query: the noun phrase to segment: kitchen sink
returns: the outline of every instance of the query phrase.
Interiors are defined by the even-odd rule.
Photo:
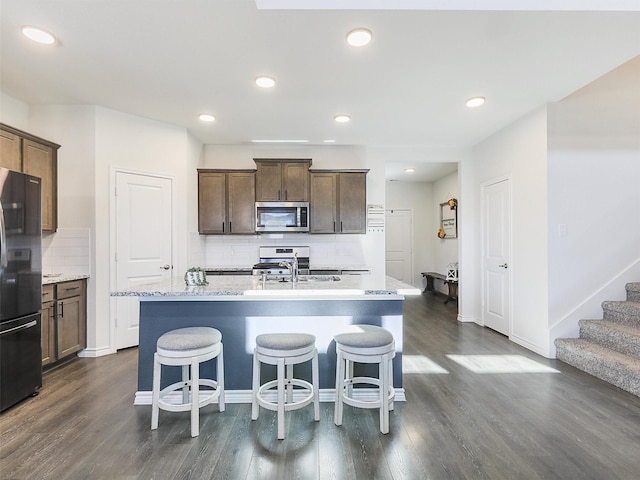
[[[340,281],[340,277],[333,275],[300,275],[298,278],[298,282],[307,282],[311,283],[316,282],[335,282]],[[267,277],[267,282],[275,282],[286,283],[291,281],[290,275],[283,277]]]

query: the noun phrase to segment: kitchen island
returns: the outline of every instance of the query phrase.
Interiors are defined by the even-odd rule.
[[[394,362],[394,384],[397,400],[405,399],[402,384],[402,350],[403,340],[402,302],[405,295],[421,294],[421,290],[388,277],[379,280],[370,275],[320,276],[302,276],[296,284],[253,276],[207,276],[209,286],[186,286],[182,277],[112,293],[117,296],[137,296],[140,301],[138,383],[135,404],[151,404],[151,395],[153,356],[158,338],[167,331],[188,326],[210,326],[222,331],[224,347],[226,400],[231,403],[251,402],[252,359],[255,337],[263,333],[286,332],[301,332],[315,334],[319,358],[321,401],[334,401],[336,357],[333,336],[353,324],[370,324],[384,327],[393,334],[396,344],[396,358]],[[179,380],[180,370],[176,368],[163,372],[163,386]],[[215,362],[201,365],[201,376],[215,375]],[[377,376],[377,369],[371,365],[363,365],[361,373]],[[264,367],[264,378],[276,375],[268,367]],[[301,365],[300,378],[311,376]]]

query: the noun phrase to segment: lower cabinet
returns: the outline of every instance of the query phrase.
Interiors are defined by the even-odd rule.
[[[66,358],[86,347],[86,280],[76,280],[54,284],[44,285],[42,292],[43,297],[42,314],[42,365],[45,366]]]

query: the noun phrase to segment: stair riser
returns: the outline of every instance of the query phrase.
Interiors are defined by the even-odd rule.
[[[640,359],[640,336],[632,336],[608,329],[599,325],[586,322],[580,324],[580,337],[603,346],[627,355]]]
[[[640,395],[640,372],[633,370],[622,368],[615,364],[608,363],[606,359],[598,358],[592,356],[588,353],[578,349],[574,349],[563,344],[557,344],[557,351],[556,355],[557,359],[616,386],[639,397]]]
[[[640,283],[635,282],[637,283],[630,283],[625,286],[625,287],[627,294],[627,300],[629,301],[636,302],[640,302]]]
[[[605,302],[603,305],[603,318],[604,320],[621,324],[640,328],[640,309],[636,308],[619,308],[609,307]]]

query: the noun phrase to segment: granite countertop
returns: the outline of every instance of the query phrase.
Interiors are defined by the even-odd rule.
[[[409,285],[387,276],[380,278],[369,275],[346,275],[340,276],[318,275],[301,276],[299,281],[294,286],[289,282],[279,282],[276,277],[270,277],[263,289],[261,277],[257,276],[219,276],[211,275],[207,277],[209,284],[205,286],[186,286],[183,277],[174,277],[169,280],[131,287],[124,290],[112,292],[111,296],[166,297],[238,297],[243,296],[248,299],[287,298],[331,297],[342,298],[346,296],[356,297],[370,295],[416,295],[421,293],[421,289]]]
[[[325,265],[310,265],[309,270],[330,270],[353,271],[368,273],[371,271],[367,266],[347,266]],[[228,272],[253,270],[253,263],[252,265],[234,266],[207,266],[202,268],[206,271],[213,272],[219,271]]]
[[[90,275],[86,274],[42,274],[42,285],[56,284],[59,283],[90,278]]]

